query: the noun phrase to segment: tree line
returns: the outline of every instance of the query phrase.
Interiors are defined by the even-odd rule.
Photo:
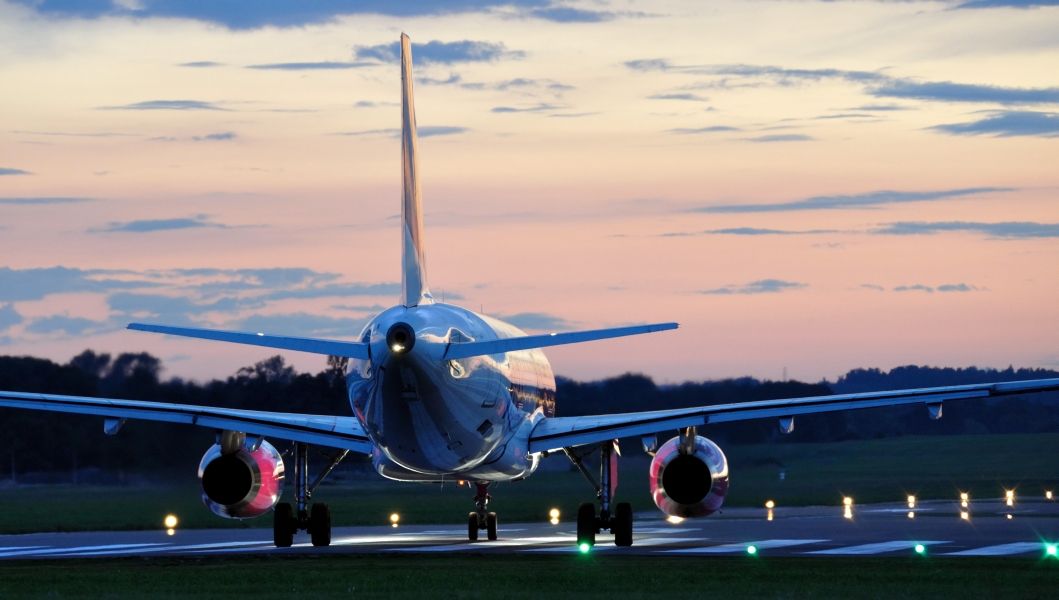
[[[345,360],[331,357],[319,373],[299,373],[278,355],[239,370],[225,379],[199,383],[178,378],[162,378],[162,361],[148,353],[125,353],[115,356],[86,350],[65,364],[32,357],[0,356],[0,390],[145,400],[257,410],[351,416],[345,386]],[[213,432],[188,426],[131,421],[113,438],[104,436],[101,418],[0,408],[0,479],[25,480],[29,474],[53,473],[67,481],[81,477],[121,479],[135,473],[192,468],[215,437]],[[877,390],[1058,377],[1059,372],[1041,369],[960,369],[907,366],[891,370],[855,369],[833,382],[763,381],[745,378],[660,385],[645,375],[628,374],[593,382],[580,382],[561,377],[557,380],[557,415],[566,416],[639,411]],[[942,420],[931,421],[923,405],[799,416],[793,433],[782,438],[791,442],[821,442],[921,434],[1046,432],[1059,430],[1059,393],[984,401],[947,402]],[[781,437],[774,419],[712,426],[703,433],[723,444],[767,442]]]

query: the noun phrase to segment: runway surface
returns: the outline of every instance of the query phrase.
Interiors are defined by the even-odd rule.
[[[711,556],[745,554],[751,544],[760,556],[909,556],[918,544],[931,556],[1005,556],[1037,559],[1048,558],[1048,544],[1059,543],[1059,503],[1046,501],[1020,501],[1012,508],[999,501],[972,502],[967,519],[961,519],[959,503],[943,501],[919,503],[911,519],[906,504],[853,506],[851,519],[844,516],[842,507],[776,508],[770,521],[765,509],[728,509],[722,514],[672,525],[656,513],[637,514],[633,547],[616,548],[610,535],[601,533],[592,552],[669,556]],[[232,529],[156,531],[53,533],[0,536],[0,560],[145,556],[191,556],[257,554],[282,555],[310,553],[335,554],[391,553],[397,555],[452,553],[577,553],[574,522],[503,524],[502,515],[498,541],[467,542],[465,525],[335,527],[331,547],[316,548],[300,533],[293,548],[273,548],[270,529]]]

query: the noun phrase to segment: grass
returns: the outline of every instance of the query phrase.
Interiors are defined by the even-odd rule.
[[[737,598],[889,598],[900,597],[1041,598],[1053,595],[1059,570],[1059,561],[998,559],[882,558],[655,557],[608,555],[566,556],[494,555],[449,556],[363,555],[270,556],[169,559],[128,559],[7,562],[0,564],[0,598],[144,597],[167,598],[194,596],[198,600],[239,597],[267,598],[435,598],[655,598],[699,596]]]
[[[958,491],[969,491],[973,498],[1001,497],[1005,488],[1017,488],[1019,495],[1040,495],[1059,481],[1059,462],[1053,449],[1059,447],[1059,434],[1027,435],[937,436],[821,444],[772,444],[727,447],[732,485],[727,506],[761,506],[769,497],[782,506],[809,505],[837,505],[843,495],[853,495],[859,503],[902,501],[909,492],[922,499],[955,498]],[[177,513],[184,528],[271,527],[271,520],[267,517],[246,521],[231,521],[215,517],[202,506],[197,482],[192,478],[161,486],[90,486],[56,485],[0,488],[0,533],[47,531],[158,529],[165,513]],[[404,523],[462,523],[472,504],[473,491],[467,487],[396,483],[372,477],[321,487],[316,498],[331,504],[336,525],[385,524],[390,512],[399,512]],[[543,470],[526,481],[500,484],[493,489],[493,507],[505,522],[546,520],[549,508],[558,507],[567,518],[574,516],[578,503],[593,499],[593,492],[577,472]],[[636,510],[653,510],[647,484],[648,459],[636,448],[624,448],[618,499],[632,502]],[[566,461],[561,457],[551,457],[547,463]],[[786,479],[778,479],[781,468]]]

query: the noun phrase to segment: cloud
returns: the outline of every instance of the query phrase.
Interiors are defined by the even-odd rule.
[[[451,72],[446,78],[422,76],[416,78],[416,83],[421,85],[456,86],[462,89],[480,91],[486,90],[508,92],[515,92],[525,96],[535,97],[545,94],[555,97],[560,97],[565,93],[577,87],[546,78],[527,78],[521,77],[491,82],[476,82],[464,81],[461,75]]]
[[[1036,136],[1050,138],[1059,136],[1059,113],[1052,113],[1028,111],[996,111],[979,120],[964,123],[944,124],[931,127],[932,130],[954,135],[990,135],[994,137]]]
[[[25,319],[16,310],[12,304],[0,304],[0,331],[4,331],[14,325],[21,323]]]
[[[980,291],[976,286],[961,283],[955,284],[944,284],[937,286],[936,290],[939,292],[963,292]]]
[[[470,131],[468,127],[455,126],[418,126],[417,133],[419,137],[424,138],[449,135],[455,135],[465,133]],[[381,129],[357,130],[353,131],[337,132],[333,135],[348,136],[383,136],[395,138],[399,138],[402,131],[398,128],[379,128]]]
[[[177,64],[177,66],[183,67],[196,68],[210,68],[215,67],[224,66],[224,63],[217,62],[213,61],[194,61]]]
[[[933,234],[945,232],[971,232],[984,234],[995,239],[1028,239],[1051,238],[1059,237],[1059,223],[1019,222],[997,222],[993,223],[953,221],[951,222],[897,222],[888,224],[873,231],[879,234],[906,235],[918,235]]]
[[[388,107],[395,107],[400,106],[400,102],[375,101],[363,100],[355,103],[354,108],[365,108]]]
[[[1054,0],[969,0],[958,5],[954,8],[962,9],[1012,8],[1025,9],[1049,6],[1055,6],[1059,3]]]
[[[415,62],[420,65],[465,63],[474,62],[493,62],[503,59],[520,59],[525,57],[525,52],[508,50],[503,43],[496,43],[466,40],[450,42],[434,40],[423,44],[412,43],[412,52]],[[400,42],[369,46],[355,46],[354,54],[356,61],[373,61],[387,63],[394,63],[400,61]]]
[[[104,110],[179,110],[183,111],[206,110],[226,110],[210,102],[195,100],[151,100],[122,105],[109,106],[99,107]]]
[[[949,102],[1015,104],[1042,104],[1059,103],[1059,88],[1020,88],[956,83],[947,81],[935,82],[920,82],[904,79],[895,79],[883,85],[870,88],[867,93],[877,97],[902,98]]]
[[[466,127],[454,126],[423,126],[417,128],[417,133],[419,137],[423,138],[440,136],[455,135],[468,132],[470,129]]]
[[[837,230],[829,229],[801,230],[782,230],[765,228],[743,227],[737,227],[735,228],[729,228],[709,230],[705,230],[700,232],[676,233],[671,233],[661,234],[665,237],[674,237],[696,235],[727,235],[750,236],[775,235],[809,235],[820,234],[841,233]]]
[[[622,14],[608,11],[596,11],[563,6],[549,6],[547,7],[530,9],[523,14],[528,17],[559,23],[598,23],[612,20]],[[631,15],[626,12],[626,16]]]
[[[667,130],[667,133],[670,133],[682,135],[690,135],[707,133],[730,132],[741,131],[741,129],[737,127],[720,125],[709,126],[694,128],[676,128]]]
[[[935,288],[921,284],[913,284],[911,285],[902,285],[894,287],[892,291],[899,292],[914,292],[916,291],[928,293],[933,293]]]
[[[816,139],[811,136],[802,134],[772,134],[743,139],[746,141],[761,143],[791,142],[806,141],[811,141]]]
[[[124,289],[149,287],[157,284],[141,281],[128,281],[115,278],[112,272],[101,270],[87,270],[75,269],[58,266],[46,268],[14,269],[0,266],[0,301],[12,302],[19,301],[39,300],[51,294],[81,292],[105,292]]]
[[[866,289],[874,291],[885,291],[885,288],[883,286],[875,284],[861,284],[858,288]]]
[[[498,315],[498,318],[502,320],[524,329],[535,330],[568,330],[573,328],[573,324],[569,321],[560,317],[540,312],[525,312],[516,314],[504,315]]]
[[[33,320],[26,327],[26,332],[41,334],[61,334],[67,336],[79,336],[101,327],[101,322],[79,317],[71,317],[63,315],[54,315]]]
[[[54,131],[28,130],[11,130],[10,132],[16,134],[43,136],[83,137],[137,137],[137,134],[112,132],[76,132]]]
[[[539,103],[534,105],[518,107],[506,106],[499,106],[491,108],[491,112],[496,113],[526,113],[539,112],[563,109],[566,107],[547,103]]]
[[[0,176],[28,175],[34,174],[33,173],[21,169],[0,167]]]
[[[911,110],[913,107],[893,104],[867,104],[848,109],[846,110],[861,111],[898,111]]]
[[[81,203],[96,201],[91,198],[69,197],[0,197],[0,205],[32,206]]]
[[[317,62],[296,62],[272,63],[248,65],[246,68],[260,70],[284,70],[295,71],[318,70],[341,70],[362,68],[369,66],[373,66],[378,63],[360,62],[348,62],[321,61]]]
[[[195,136],[191,138],[194,141],[229,141],[236,138],[238,134],[228,131],[230,132],[224,132],[212,133],[201,136]]]
[[[225,229],[229,226],[209,221],[208,217],[203,214],[188,218],[153,219],[137,220],[125,222],[112,222],[103,227],[87,231],[94,233],[111,233],[115,232],[132,233],[147,233],[163,231],[203,228],[216,228]]]
[[[816,196],[788,202],[769,204],[737,204],[708,206],[692,209],[696,212],[723,213],[778,212],[804,210],[819,210],[857,208],[872,208],[892,204],[941,200],[984,194],[1014,191],[1014,188],[985,187],[929,191],[900,191],[886,190],[847,195]]]
[[[648,96],[648,99],[655,100],[675,100],[684,101],[707,102],[708,98],[692,93],[661,93]]]
[[[264,315],[254,315],[233,321],[231,327],[238,330],[253,332],[263,332],[302,336],[325,336],[349,339],[356,338],[366,323],[367,319],[339,317],[331,317],[298,312],[291,313]]]
[[[731,295],[740,294],[745,295],[754,294],[777,293],[792,290],[806,288],[807,284],[774,279],[764,279],[741,285],[736,285],[732,284],[719,288],[705,290],[699,293],[714,295]]]

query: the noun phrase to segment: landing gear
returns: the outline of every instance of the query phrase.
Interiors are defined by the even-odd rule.
[[[480,530],[485,530],[488,541],[497,541],[497,527],[498,521],[496,513],[488,511],[488,503],[491,497],[488,493],[489,482],[476,482],[475,511],[468,514],[468,539],[473,542],[478,540]]]
[[[615,535],[615,545],[623,547],[631,546],[633,542],[633,515],[631,503],[617,503],[612,514],[612,499],[616,491],[618,482],[618,447],[617,440],[600,445],[600,475],[598,483],[582,462],[587,453],[579,454],[573,449],[564,449],[565,453],[575,466],[596,489],[599,506],[598,512],[594,503],[585,503],[580,505],[577,516],[577,546],[594,546],[596,535],[603,530],[609,530]]]
[[[291,547],[294,536],[298,531],[308,531],[313,546],[330,546],[332,522],[329,506],[324,503],[313,503],[310,507],[309,502],[313,493],[320,484],[348,454],[348,450],[341,451],[333,457],[329,464],[310,485],[308,478],[308,445],[303,443],[295,443],[293,450],[293,475],[295,491],[295,507],[288,503],[280,503],[275,506],[273,518],[274,541],[275,547]]]

